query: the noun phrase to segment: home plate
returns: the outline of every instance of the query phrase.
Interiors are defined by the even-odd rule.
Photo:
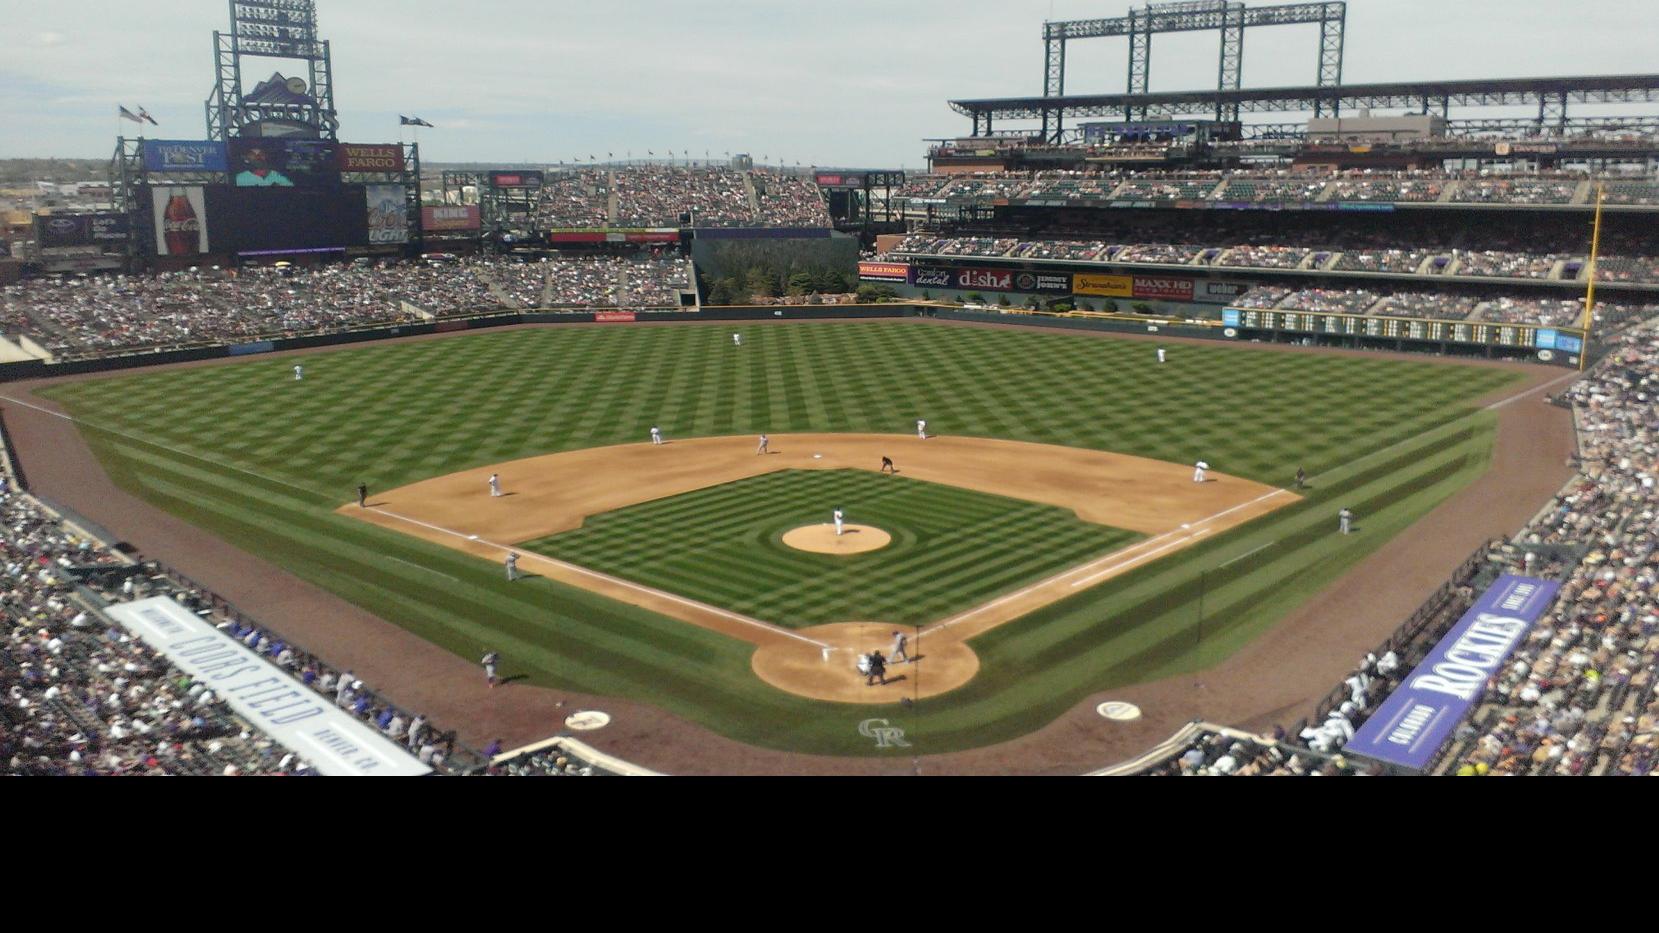
[[[468,536],[468,540],[472,540],[474,541],[479,540],[479,536],[475,534]]]

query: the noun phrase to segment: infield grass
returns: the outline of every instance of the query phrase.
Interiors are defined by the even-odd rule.
[[[653,423],[672,437],[799,432],[907,433],[924,417],[931,431],[1097,448],[1182,463],[1203,458],[1218,470],[1283,487],[1299,464],[1317,478],[1307,500],[1037,611],[973,640],[982,672],[965,687],[905,712],[902,724],[918,753],[941,752],[1006,740],[1037,728],[1090,692],[1208,665],[1236,649],[1485,470],[1497,416],[1473,411],[1468,401],[1521,378],[1505,370],[1346,356],[1245,351],[1225,346],[1175,346],[1160,367],[1149,344],[1065,334],[884,322],[857,323],[522,329],[308,355],[301,383],[286,358],[84,380],[45,391],[78,417],[90,444],[122,487],[471,660],[486,646],[503,652],[505,674],[546,685],[649,702],[740,740],[803,752],[882,755],[856,729],[869,709],[806,700],[779,692],[751,674],[748,644],[544,579],[506,584],[498,565],[332,513],[362,480],[377,491],[471,467],[549,452],[645,440]],[[1355,508],[1363,532],[1343,539],[1331,534],[1338,504]]]
[[[588,517],[582,528],[521,544],[527,549],[790,628],[848,621],[874,621],[919,626],[1122,547],[1143,536],[1083,521],[1067,509],[867,471],[784,470]],[[847,556],[807,553],[782,544],[782,533],[804,525],[824,523],[839,505],[850,523],[873,525],[891,534],[893,542],[879,551]]]

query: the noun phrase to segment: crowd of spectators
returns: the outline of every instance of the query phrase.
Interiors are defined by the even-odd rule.
[[[547,173],[534,213],[541,228],[641,227],[672,228],[683,226],[685,218],[697,227],[827,227],[831,225],[825,200],[811,177],[762,170],[740,171],[715,167],[642,166],[612,169],[591,168],[569,169]]]
[[[1226,250],[1214,264],[1222,266],[1281,269],[1298,269],[1314,253],[1306,248],[1293,246],[1243,245]]]
[[[311,267],[254,267],[162,273],[154,277],[113,275],[35,279],[0,288],[0,335],[30,337],[60,360],[174,347],[243,342],[422,320],[424,314],[446,317],[506,308],[569,307],[678,307],[678,290],[690,287],[690,270],[683,259],[634,259],[619,257],[561,257],[529,262],[480,258],[435,265],[422,262]]]
[[[1379,301],[1381,296],[1374,292],[1363,289],[1304,288],[1290,294],[1281,301],[1280,307],[1304,311],[1361,314],[1365,312]]]
[[[1368,656],[1278,754],[1304,747],[1314,754],[1335,754],[1475,601],[1479,589],[1502,571],[1561,580],[1561,588],[1550,608],[1488,681],[1479,706],[1457,729],[1430,767],[1432,772],[1462,775],[1651,775],[1659,764],[1659,565],[1659,317],[1651,316],[1607,337],[1612,346],[1602,360],[1554,401],[1574,408],[1578,443],[1577,474],[1510,543],[1474,560],[1415,617],[1399,649]],[[1272,757],[1266,746],[1209,731],[1199,735],[1149,773],[1239,773]]]
[[[1479,302],[1476,297],[1462,294],[1434,292],[1401,292],[1388,294],[1369,313],[1381,315],[1446,320],[1463,320],[1469,318]]]
[[[9,472],[0,483],[0,559],[4,564],[0,611],[5,639],[0,645],[0,773],[19,775],[208,774],[306,774],[311,767],[236,716],[212,690],[171,665],[164,656],[111,622],[77,591],[74,571],[129,569],[125,560],[96,540],[69,527],[11,484]]]
[[[1453,197],[1454,201],[1461,203],[1545,204],[1566,204],[1572,202],[1581,183],[1579,178],[1522,177],[1518,178],[1486,178],[1466,180],[1460,183]]]
[[[1554,253],[1539,254],[1496,250],[1470,250],[1454,252],[1455,263],[1449,274],[1465,276],[1542,279],[1549,277],[1557,263],[1564,261],[1572,257]]]
[[[1429,251],[1417,249],[1390,249],[1349,249],[1342,252],[1332,268],[1339,271],[1351,271],[1394,274],[1415,274],[1433,254]]]

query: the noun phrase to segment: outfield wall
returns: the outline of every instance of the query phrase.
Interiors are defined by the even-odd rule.
[[[1428,341],[1343,335],[1233,330],[1152,316],[1081,316],[1017,310],[974,310],[895,303],[862,305],[707,306],[697,310],[596,311],[566,312],[528,310],[307,335],[227,345],[178,348],[91,359],[47,363],[41,359],[0,363],[0,382],[114,371],[162,365],[376,341],[395,338],[528,324],[615,324],[701,321],[846,320],[916,317],[1061,329],[1216,340],[1222,342],[1265,342],[1353,349],[1365,349],[1541,362],[1526,348],[1486,347]],[[1553,365],[1568,366],[1563,355]]]

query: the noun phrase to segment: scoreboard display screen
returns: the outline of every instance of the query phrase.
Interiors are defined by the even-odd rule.
[[[209,228],[215,252],[248,252],[340,248],[365,245],[369,242],[364,187],[352,185],[331,189],[216,187],[204,189]]]
[[[1583,334],[1580,330],[1518,324],[1420,319],[1388,316],[1369,316],[1284,309],[1251,309],[1229,308],[1223,312],[1223,325],[1241,330],[1366,337],[1433,342],[1444,342],[1529,349],[1554,350],[1575,353],[1583,348]]]

